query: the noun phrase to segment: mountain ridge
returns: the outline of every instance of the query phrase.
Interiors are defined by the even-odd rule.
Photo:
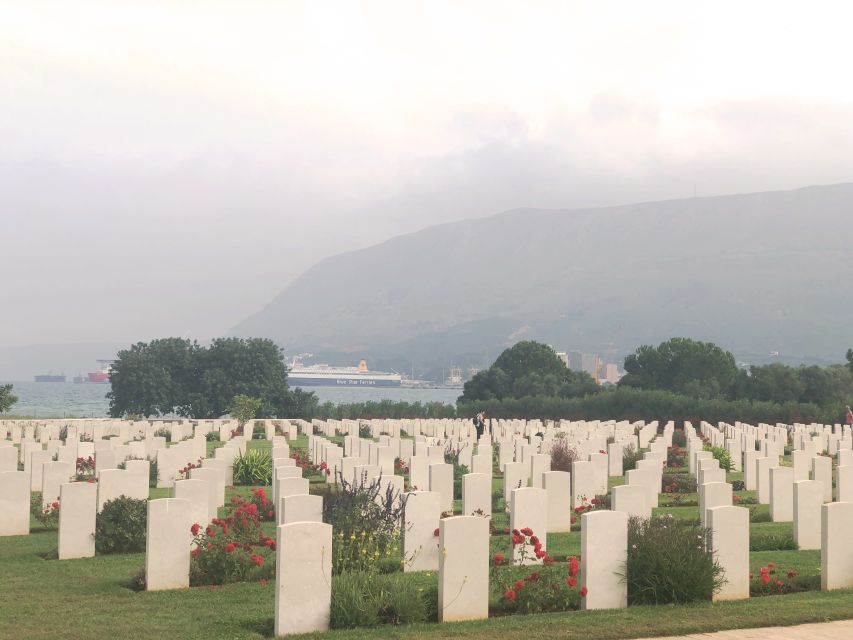
[[[712,340],[737,353],[756,354],[780,351],[794,358],[841,361],[848,345],[843,319],[853,312],[853,292],[847,282],[852,272],[845,240],[853,235],[853,182],[789,190],[670,200],[599,208],[563,209],[516,208],[486,217],[436,225],[365,248],[325,258],[293,281],[263,309],[232,329],[234,335],[272,337],[290,353],[310,350],[330,357],[356,353],[390,365],[418,359],[434,371],[440,361],[484,366],[514,337],[540,338],[561,350],[608,351],[615,358],[639,345],[679,335]]]

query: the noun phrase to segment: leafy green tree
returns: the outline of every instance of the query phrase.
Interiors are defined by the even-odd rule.
[[[229,410],[229,414],[238,421],[239,426],[243,427],[246,423],[255,418],[258,411],[261,407],[262,403],[260,399],[241,394],[237,394],[233,399]]]
[[[461,401],[502,399],[507,397],[550,396],[575,397],[599,391],[598,385],[587,373],[570,371],[549,346],[532,341],[522,341],[502,353],[490,368],[477,374],[465,384]]]
[[[281,350],[269,339],[222,338],[214,340],[209,347],[202,347],[195,342],[178,338],[169,338],[145,343],[138,343],[119,353],[111,371],[110,414],[115,417],[135,413],[145,416],[175,414],[186,417],[216,418],[228,412],[236,395],[257,399],[261,403],[254,413],[259,417],[306,417],[305,413],[317,408],[316,397],[310,393],[290,390],[287,385],[287,370]]]
[[[0,414],[8,412],[9,410],[19,399],[12,393],[13,389],[13,385],[9,384],[4,385],[0,385]]]
[[[620,381],[620,386],[648,389],[663,389],[699,398],[728,397],[738,378],[738,369],[732,354],[709,342],[703,342],[685,338],[672,338],[656,347],[645,345],[638,348],[635,353],[626,357],[624,365],[626,374]]]
[[[110,416],[119,417],[133,413],[145,416],[156,416],[171,413],[175,407],[172,401],[174,396],[172,376],[166,363],[160,361],[155,348],[148,344],[139,342],[127,349],[119,352],[110,372],[111,391],[106,395],[110,401]]]

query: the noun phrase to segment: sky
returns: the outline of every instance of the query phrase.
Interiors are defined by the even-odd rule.
[[[853,180],[852,6],[845,2],[473,2],[178,1],[165,2],[0,0],[0,327],[0,346],[134,340],[166,336],[216,337],[265,305],[292,280],[322,258],[426,227],[521,207],[585,207],[684,197],[793,188]]]

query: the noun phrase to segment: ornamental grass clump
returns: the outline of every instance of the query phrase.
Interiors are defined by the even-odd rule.
[[[724,583],[723,570],[714,558],[708,546],[708,532],[695,521],[677,519],[670,514],[649,519],[630,518],[628,528],[628,557],[625,576],[627,583],[629,604],[678,604],[711,599]]]
[[[331,492],[325,497],[323,507],[323,521],[333,526],[334,536],[332,548],[333,575],[351,572],[380,572],[390,561],[397,565],[401,564],[401,528],[405,497],[388,485],[384,490],[378,481],[368,482],[364,475],[355,482],[349,482],[339,473],[340,491]]]
[[[243,453],[238,454],[234,459],[233,464],[233,480],[235,485],[271,485],[272,479],[272,463],[271,452],[267,450],[250,449]]]
[[[146,547],[147,523],[147,500],[129,498],[124,496],[105,502],[101,511],[96,518],[95,548],[97,554],[130,553],[144,552]]]
[[[507,567],[508,560],[502,553],[495,554],[492,559],[490,573],[490,586],[497,599],[493,598],[489,608],[496,614],[523,614],[562,611],[579,609],[582,597],[586,595],[586,586],[579,586],[579,560],[571,556],[566,563],[558,563],[544,550],[538,538],[530,528],[511,531],[513,548],[520,548],[520,557],[522,562],[535,559],[541,560],[542,564],[528,565],[524,567]]]
[[[369,573],[356,573],[335,576],[332,583],[330,627],[334,629],[343,628],[373,627],[385,624],[398,625],[429,621],[430,607],[428,599],[435,596],[434,590],[425,589],[408,575],[402,574],[380,575]]]
[[[214,518],[208,526],[203,528],[198,522],[191,526],[194,547],[191,553],[190,580],[191,586],[207,585],[270,579],[274,574],[274,552],[276,548],[276,540],[266,536],[262,530],[260,509],[254,502],[240,500],[236,495],[226,507],[227,513],[226,518]]]
[[[623,448],[623,471],[626,472],[630,470],[634,470],[638,461],[642,460],[644,458],[644,454],[642,450],[637,448],[633,445],[630,445]]]

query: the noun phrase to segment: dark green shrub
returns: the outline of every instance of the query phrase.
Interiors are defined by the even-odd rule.
[[[635,469],[638,461],[643,459],[643,452],[632,445],[624,448],[623,451],[623,471],[626,472]]]
[[[215,431],[210,431],[206,434],[205,438],[207,442],[214,442],[219,441],[219,433]]]
[[[132,499],[125,496],[120,497],[106,502],[96,519],[95,547],[98,554],[126,553],[144,552],[146,544],[147,512],[147,500]]]
[[[272,481],[272,460],[270,451],[264,450],[253,449],[247,450],[245,454],[238,454],[235,458],[233,464],[233,480],[235,485],[270,485]]]
[[[685,448],[687,443],[686,440],[686,435],[683,428],[673,430],[672,441],[672,446],[674,447]]]
[[[680,604],[703,600],[711,600],[712,596],[724,583],[723,571],[707,547],[707,532],[694,521],[680,520],[670,515],[648,519],[631,518],[629,522],[628,539],[628,557],[625,576],[627,583],[629,604]]]
[[[149,488],[156,488],[158,479],[158,466],[157,461],[155,456],[154,460],[149,458]]]
[[[429,610],[425,594],[428,590],[420,589],[417,582],[403,574],[380,575],[368,573],[354,573],[335,576],[332,582],[331,613],[330,628],[352,628],[377,626],[383,624],[399,625],[427,621]]]
[[[736,492],[738,491],[742,491],[746,490],[745,483],[743,480],[733,480],[732,483],[732,490]]]
[[[263,423],[256,423],[253,429],[252,436],[252,440],[266,440],[266,429]]]

